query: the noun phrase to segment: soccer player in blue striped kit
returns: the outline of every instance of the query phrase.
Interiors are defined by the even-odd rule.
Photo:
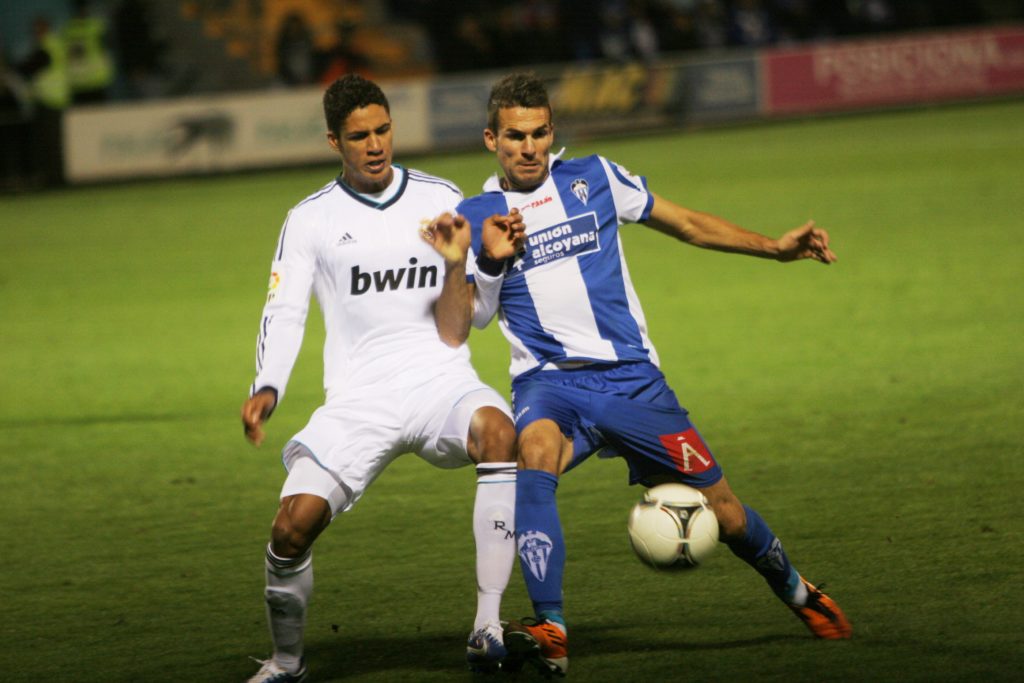
[[[565,549],[555,496],[559,476],[601,448],[627,459],[631,482],[648,486],[675,480],[703,490],[720,523],[720,539],[764,577],[771,589],[821,639],[849,638],[853,629],[836,603],[797,573],[777,537],[757,512],[741,503],[728,484],[719,465],[664,378],[623,255],[618,226],[637,222],[698,247],[786,261],[812,259],[828,265],[836,260],[826,232],[809,222],[775,239],[754,233],[714,216],[679,206],[647,190],[647,180],[600,156],[562,160],[550,152],[555,138],[552,114],[544,83],[530,74],[513,74],[494,84],[489,102],[485,144],[496,156],[502,172],[486,181],[483,194],[462,201],[456,216],[441,221],[459,230],[470,228],[477,273],[461,298],[467,303],[462,315],[438,320],[440,328],[457,339],[468,336],[470,323],[482,328],[498,313],[500,326],[511,346],[511,371],[518,454],[515,524],[521,567],[537,618],[510,622],[505,630],[506,647],[549,674],[564,675],[569,664],[562,589]],[[480,238],[485,218],[521,212],[526,234],[508,236],[524,245],[516,258],[492,261]]]

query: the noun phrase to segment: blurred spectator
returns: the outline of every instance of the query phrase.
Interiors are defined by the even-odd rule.
[[[600,44],[601,54],[604,58],[621,61],[627,57],[630,51],[629,47],[630,43],[629,29],[627,19],[627,4],[625,0],[603,0],[597,7],[598,14],[600,19]]]
[[[276,45],[277,74],[282,83],[289,86],[314,84],[317,80],[316,52],[311,32],[302,17],[296,13],[291,13],[282,21]]]
[[[851,5],[851,14],[859,33],[873,33],[891,30],[897,27],[896,16],[892,4],[889,0],[862,0]]]
[[[698,0],[694,18],[695,31],[699,47],[712,49],[724,47],[728,41],[728,19],[724,9],[718,0]]]
[[[166,44],[157,38],[149,8],[145,0],[121,0],[113,16],[114,33],[124,94],[129,99],[154,97],[165,94],[168,86],[168,80],[163,61],[166,50]]]
[[[31,52],[16,67],[17,71],[29,84],[34,106],[30,125],[31,161],[30,179],[34,183],[50,186],[63,184],[63,169],[61,127],[63,112],[71,103],[71,93],[68,80],[66,50],[60,35],[52,29],[49,19],[45,17],[37,17],[33,22],[33,44]]]
[[[605,0],[599,5],[600,27],[600,41],[601,53],[604,58],[619,61],[638,59],[651,62],[658,54],[658,39],[650,19],[646,2],[642,0]]]
[[[319,55],[318,79],[321,84],[326,86],[347,73],[358,73],[368,77],[367,69],[370,61],[363,55],[353,49],[353,37],[357,28],[356,24],[343,20],[336,25],[335,39],[331,47]]]
[[[773,44],[776,38],[773,19],[761,0],[734,0],[729,16],[728,40],[731,45],[749,47],[760,47]]]
[[[651,18],[650,10],[647,0],[630,0],[628,7],[628,17],[631,54],[645,62],[652,62],[657,58],[659,51],[659,43],[658,36]]]
[[[34,107],[29,86],[20,75],[7,63],[4,52],[0,49],[0,145],[2,164],[0,168],[0,190],[18,190],[24,188],[31,169],[29,138],[31,134],[30,126]]]
[[[77,104],[99,102],[106,100],[114,80],[114,66],[107,42],[107,25],[105,19],[92,14],[88,0],[75,0],[74,5],[75,10],[73,15],[64,27],[62,33],[67,52],[67,71],[73,102]]]

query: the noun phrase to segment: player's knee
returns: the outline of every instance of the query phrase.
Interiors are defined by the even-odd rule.
[[[510,462],[515,460],[516,435],[514,425],[506,415],[497,409],[481,423],[478,435],[473,439],[476,458],[477,462]]]
[[[729,501],[721,501],[716,505],[712,505],[719,524],[719,537],[724,542],[741,539],[746,535],[746,514],[740,502],[734,498]]]
[[[483,441],[482,462],[510,462],[515,460],[515,454],[516,436],[514,427],[510,420],[504,420],[486,431]]]
[[[309,549],[318,535],[329,522],[329,508],[326,514],[319,508],[327,505],[297,505],[293,499],[286,499],[282,504],[272,524],[271,537],[271,546],[275,555],[284,558],[299,557]]]
[[[727,482],[723,479],[703,491],[714,511],[719,523],[719,532],[720,540],[725,542],[742,539],[746,532],[746,514],[741,502],[732,491]]]
[[[518,463],[521,469],[536,469],[559,474],[559,462],[565,439],[555,425],[554,430],[534,427],[539,423],[534,423],[520,435],[517,444]]]
[[[295,527],[287,518],[282,520],[279,515],[272,527],[271,539],[272,549],[275,555],[284,558],[295,558],[306,552],[312,543],[310,535]]]

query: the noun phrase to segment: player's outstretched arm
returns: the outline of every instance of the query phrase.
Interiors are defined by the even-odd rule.
[[[246,438],[257,447],[262,443],[265,437],[263,425],[269,417],[276,405],[277,399],[277,393],[273,388],[266,387],[261,389],[243,403],[241,415]]]
[[[812,220],[786,233],[777,240],[745,229],[717,216],[683,207],[652,193],[654,200],[650,217],[646,223],[650,227],[695,246],[721,251],[746,254],[785,262],[804,259],[813,259],[825,264],[836,262],[836,257],[829,247],[829,237],[826,231],[816,227]]]
[[[473,286],[467,282],[466,273],[467,255],[471,239],[469,222],[462,216],[443,213],[421,229],[421,236],[444,258],[445,268],[442,290],[434,307],[435,322],[441,339],[447,345],[457,347],[467,340],[473,313]]]
[[[813,259],[826,264],[835,262],[837,258],[829,246],[829,235],[826,231],[817,227],[812,219],[801,226],[786,233],[777,240],[779,250],[777,259],[784,262],[805,259]]]

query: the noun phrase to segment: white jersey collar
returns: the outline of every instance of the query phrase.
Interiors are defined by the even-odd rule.
[[[344,191],[359,202],[376,209],[386,209],[403,195],[408,179],[408,174],[405,168],[397,164],[392,164],[393,177],[388,186],[378,193],[360,193],[346,183],[340,173],[335,181]]]
[[[404,168],[397,164],[392,164],[393,176],[392,180],[386,188],[376,193],[357,193],[366,200],[378,204],[384,204],[395,196],[402,186],[406,172]]]

